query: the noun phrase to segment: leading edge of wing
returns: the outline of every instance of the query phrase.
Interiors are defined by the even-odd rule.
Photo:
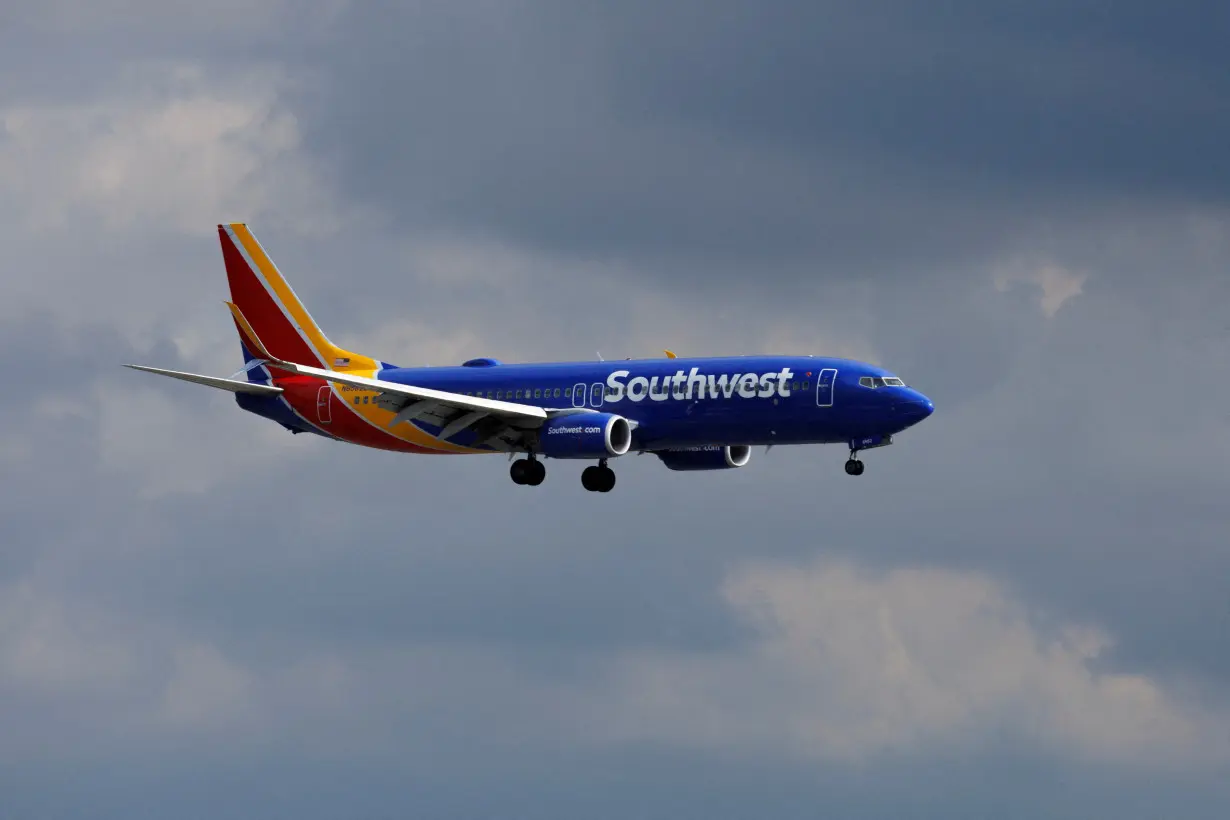
[[[273,386],[231,379],[208,376],[160,368],[139,365],[125,364],[127,368],[169,377],[192,383],[224,390],[234,393],[241,393],[257,395],[278,395],[283,392],[282,388]]]
[[[288,371],[355,387],[422,400],[435,400],[455,407],[481,411],[500,416],[542,421],[555,414],[541,407],[469,396],[457,393],[398,383],[286,362],[270,361],[271,366]]]

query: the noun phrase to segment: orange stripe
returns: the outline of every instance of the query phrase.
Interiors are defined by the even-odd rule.
[[[226,302],[240,331],[246,338],[253,353],[266,360],[271,360],[275,358],[269,353],[248,321],[238,306],[231,302]]]

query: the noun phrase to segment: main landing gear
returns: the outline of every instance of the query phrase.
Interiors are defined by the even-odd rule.
[[[616,482],[616,477],[614,471],[608,467],[606,459],[601,459],[598,466],[589,466],[583,470],[581,478],[582,484],[585,490],[593,492],[610,492]]]
[[[533,486],[541,485],[546,475],[545,465],[532,455],[516,460],[510,465],[510,477],[515,484]],[[584,469],[581,477],[582,485],[588,492],[610,492],[616,484],[615,472],[607,466],[607,459],[602,459],[597,466],[590,466]]]
[[[863,474],[865,467],[864,463],[856,458],[856,451],[851,451],[850,457],[845,464],[845,472],[849,475],[854,476],[858,476]]]
[[[546,475],[546,466],[531,455],[527,458],[519,459],[513,462],[510,468],[510,477],[515,484],[522,485],[536,486],[542,483]]]

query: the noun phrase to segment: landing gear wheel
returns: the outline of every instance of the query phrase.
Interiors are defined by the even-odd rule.
[[[845,470],[848,475],[855,476],[862,475],[865,468],[864,463],[852,457],[845,463]]]
[[[610,492],[616,482],[615,472],[603,464],[602,466],[591,466],[584,469],[581,478],[584,489],[593,492]]]
[[[519,485],[538,486],[544,481],[546,474],[546,469],[543,463],[535,459],[526,458],[514,461],[510,468],[510,476],[514,483]]]
[[[598,480],[597,476],[600,468],[593,466],[584,468],[581,477],[581,482],[584,489],[591,492],[596,492],[598,489]]]

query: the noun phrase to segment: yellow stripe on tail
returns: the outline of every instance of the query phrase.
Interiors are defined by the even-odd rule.
[[[283,320],[290,325],[284,332],[293,332],[309,344],[324,368],[355,372],[376,372],[380,366],[376,359],[346,350],[332,343],[320,328],[245,223],[231,223],[221,227],[226,236],[241,253],[242,261],[237,257],[234,271],[228,261],[228,274],[232,279],[232,292],[235,302],[241,302],[236,293],[236,277],[254,278],[276,303]],[[255,326],[242,317],[245,313],[229,302],[238,324],[250,335],[254,344],[259,344]],[[252,316],[253,320],[268,321],[263,310]],[[316,364],[313,362],[295,362],[301,364]]]

